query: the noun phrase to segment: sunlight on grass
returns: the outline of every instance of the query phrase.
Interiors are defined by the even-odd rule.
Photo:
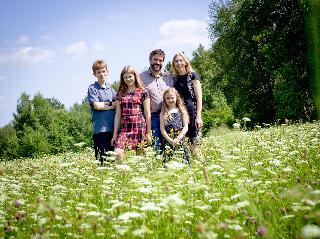
[[[251,132],[236,130],[221,129],[212,132],[211,136],[204,139],[201,148],[202,158],[193,159],[191,168],[177,157],[164,166],[160,160],[150,148],[144,157],[129,153],[124,161],[101,165],[95,161],[92,149],[87,149],[83,154],[71,153],[37,159],[0,162],[0,238],[230,238],[320,238],[320,123],[308,123],[285,126],[276,126],[266,129],[262,128]]]

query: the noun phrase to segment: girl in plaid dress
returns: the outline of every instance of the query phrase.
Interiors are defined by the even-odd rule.
[[[114,133],[111,142],[115,147],[115,151],[117,154],[118,159],[123,159],[124,155],[124,151],[126,147],[135,150],[141,149],[141,148],[146,141],[150,141],[151,137],[150,135],[151,123],[150,100],[148,91],[143,88],[138,72],[131,66],[125,66],[121,72],[119,86],[116,99],[116,113],[114,123]]]
[[[173,155],[173,151],[176,150],[176,151],[180,150],[184,152],[183,157],[185,162],[190,163],[189,159],[189,155],[188,148],[184,139],[188,129],[189,116],[182,99],[179,94],[175,88],[169,88],[164,92],[163,99],[162,107],[160,115],[160,129],[163,136],[165,140],[164,145],[164,162],[168,162]]]

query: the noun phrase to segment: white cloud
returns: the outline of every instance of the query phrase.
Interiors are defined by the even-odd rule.
[[[4,97],[0,95],[0,103],[4,102]]]
[[[27,44],[29,41],[29,37],[27,35],[23,34],[24,35],[20,35],[16,42],[16,43],[20,45]]]
[[[50,62],[54,56],[56,54],[51,50],[40,47],[26,46],[13,51],[12,53],[5,53],[0,55],[0,63],[14,64],[14,65],[18,64],[26,65],[35,64],[41,62]]]
[[[187,20],[175,20],[164,22],[161,26],[159,30],[160,34],[160,39],[157,43],[158,47],[170,48],[182,46],[185,47],[185,46],[196,47],[200,44],[207,48],[210,42],[208,37],[207,24],[206,22],[192,19]]]
[[[77,42],[70,45],[65,48],[65,53],[69,55],[74,55],[72,56],[77,57],[81,55],[86,52],[88,48],[85,42],[83,41],[79,41],[81,42]]]

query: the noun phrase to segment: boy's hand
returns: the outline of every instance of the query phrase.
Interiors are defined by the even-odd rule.
[[[111,145],[114,146],[114,141],[115,143],[116,136],[113,136],[111,140]]]

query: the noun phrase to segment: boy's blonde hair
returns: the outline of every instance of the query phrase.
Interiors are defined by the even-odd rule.
[[[165,99],[166,95],[166,94],[171,93],[175,94],[176,98],[176,106],[182,114],[182,117],[187,119],[188,123],[189,121],[189,116],[183,101],[180,95],[176,89],[174,88],[169,88],[164,92],[163,97],[163,99],[161,111],[164,122],[166,123],[169,118],[170,114],[168,112],[168,106]]]
[[[138,88],[144,88],[142,83],[140,79],[140,77],[138,73],[134,67],[130,65],[128,65],[123,68],[120,75],[120,81],[118,89],[118,93],[123,93],[127,92],[128,88],[128,87],[123,78],[124,74],[127,73],[133,74],[135,78],[135,87]]]
[[[100,69],[105,67],[108,72],[108,70],[107,63],[104,61],[100,59],[99,59],[95,61],[94,62],[92,66],[93,73],[94,75],[96,71]]]
[[[175,54],[171,63],[171,66],[172,74],[176,76],[177,74],[178,76],[178,73],[174,66],[174,62],[176,57],[181,56],[184,60],[186,62],[186,66],[185,66],[187,74],[188,73],[189,73],[193,71],[191,64],[189,60],[184,53],[180,52]]]

